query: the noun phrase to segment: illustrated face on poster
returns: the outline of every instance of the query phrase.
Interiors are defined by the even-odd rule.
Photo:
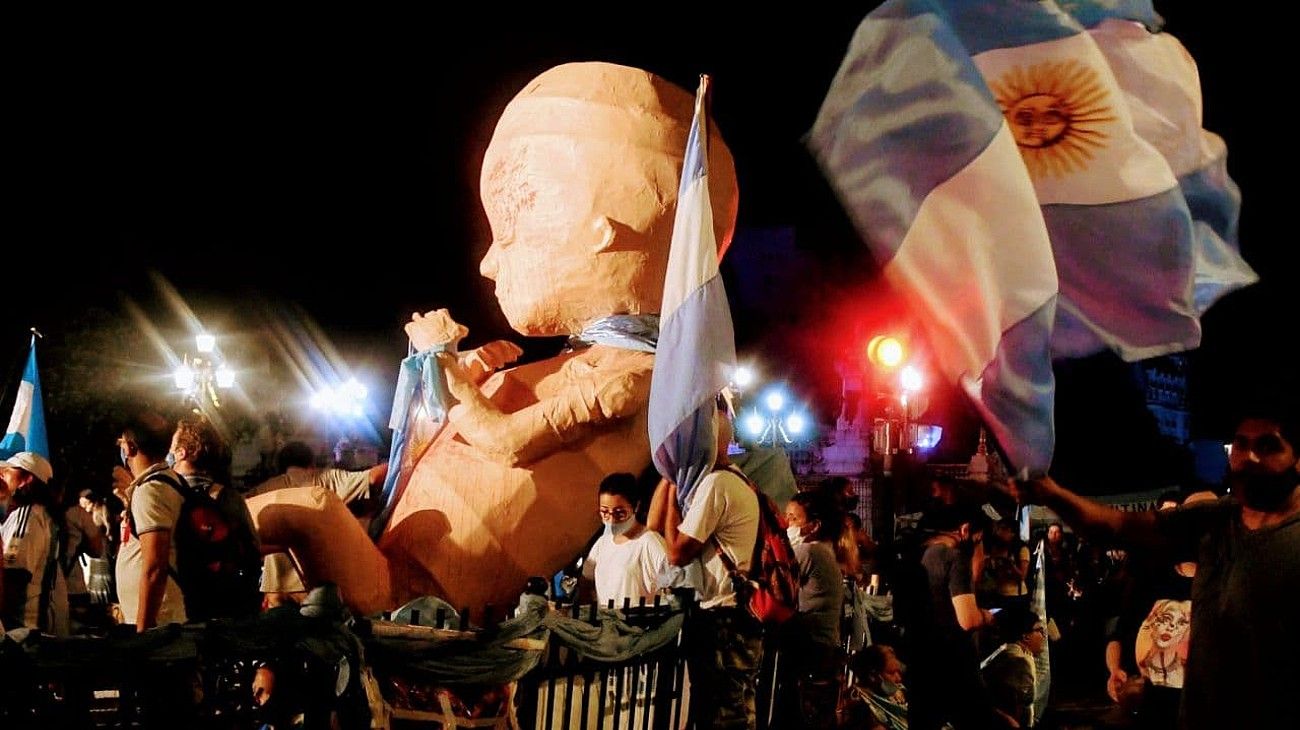
[[[1162,599],[1155,602],[1137,634],[1135,653],[1141,673],[1157,686],[1182,688],[1184,679],[1184,669],[1188,651],[1191,620],[1191,601]]]

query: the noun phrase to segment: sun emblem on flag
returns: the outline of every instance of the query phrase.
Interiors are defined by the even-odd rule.
[[[1075,60],[1067,60],[1013,68],[990,86],[1006,119],[1032,177],[1061,177],[1086,167],[1096,151],[1105,146],[1107,136],[1104,126],[1115,119],[1110,103],[1108,91],[1095,70]]]

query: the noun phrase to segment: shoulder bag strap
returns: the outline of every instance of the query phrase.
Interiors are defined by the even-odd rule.
[[[745,473],[733,464],[729,464],[720,468],[734,474],[747,484],[755,493],[760,502],[759,507],[759,527],[755,538],[754,555],[751,559],[751,569],[758,564],[757,558],[761,555],[762,543],[763,518],[761,501],[763,496]],[[727,553],[718,539],[715,532],[711,537],[728,573],[741,573],[736,564]]]

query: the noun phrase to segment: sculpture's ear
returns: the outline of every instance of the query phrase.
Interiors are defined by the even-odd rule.
[[[623,223],[607,216],[599,216],[593,224],[598,239],[594,248],[595,253],[623,251],[644,251],[646,246],[646,235]]]

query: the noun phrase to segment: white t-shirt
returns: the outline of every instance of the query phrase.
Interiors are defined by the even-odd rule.
[[[696,587],[703,609],[736,605],[735,594],[726,566],[718,555],[714,534],[740,571],[749,569],[759,525],[759,505],[753,489],[737,475],[725,469],[718,469],[705,476],[691,496],[691,501],[678,530],[704,544],[700,560],[702,567],[702,584]]]
[[[27,627],[35,628],[44,623],[45,632],[67,636],[67,605],[66,584],[57,565],[54,566],[55,580],[49,607],[50,614],[45,622],[40,621],[40,596],[49,556],[54,525],[49,514],[42,505],[32,504],[19,507],[8,513],[0,530],[0,541],[3,545],[3,568],[27,571],[31,576],[26,588],[23,623]]]
[[[122,519],[122,539],[116,567],[117,590],[121,610],[127,623],[137,624],[139,615],[139,591],[144,566],[139,535],[158,530],[174,531],[180,515],[184,499],[179,491],[167,483],[154,479],[155,475],[164,472],[173,479],[177,479],[177,474],[159,464],[144,473],[134,484],[127,507],[134,521],[134,533],[132,533],[131,520]],[[170,623],[184,623],[187,619],[182,592],[174,577],[177,557],[174,533],[170,544],[169,567],[165,592],[158,612],[156,624],[160,626]]]
[[[599,604],[603,606],[613,600],[616,607],[622,607],[625,599],[630,599],[632,605],[638,605],[642,597],[652,603],[659,586],[659,577],[669,571],[665,540],[657,533],[643,528],[639,535],[621,544],[615,542],[611,533],[607,530],[592,547],[583,566],[584,576],[593,579]]]

